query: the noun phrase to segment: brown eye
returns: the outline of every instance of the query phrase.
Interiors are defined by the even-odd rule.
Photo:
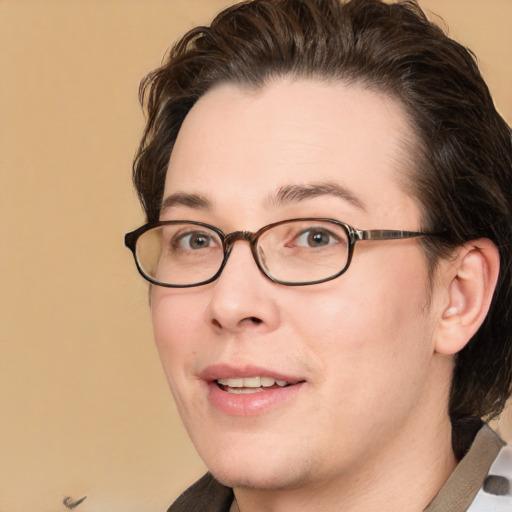
[[[206,233],[198,232],[190,232],[188,233],[183,233],[175,240],[173,244],[176,249],[185,250],[197,250],[206,248],[214,246],[215,242],[214,238]]]
[[[327,233],[323,232],[312,232],[307,236],[308,244],[309,245],[313,247],[316,246],[320,246],[327,245],[329,242],[329,237]]]
[[[310,228],[305,230],[296,237],[294,245],[304,247],[309,247],[313,248],[326,246],[332,244],[339,243],[339,238],[335,236],[332,232],[322,228]]]

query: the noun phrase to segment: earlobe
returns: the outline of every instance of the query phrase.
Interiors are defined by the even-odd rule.
[[[440,354],[453,355],[463,349],[482,324],[488,312],[496,285],[499,271],[499,254],[495,245],[489,239],[480,239],[469,242],[461,247],[453,263],[444,269],[448,300],[441,313],[435,344],[435,351]]]

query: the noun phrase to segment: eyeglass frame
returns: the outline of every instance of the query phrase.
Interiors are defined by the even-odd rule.
[[[151,221],[133,231],[126,233],[124,238],[125,246],[132,252],[138,271],[144,279],[155,285],[170,288],[190,288],[208,284],[218,279],[226,264],[236,241],[243,240],[249,242],[253,258],[260,272],[272,282],[287,286],[306,286],[323,283],[337,278],[347,271],[351,262],[356,242],[361,241],[377,241],[407,239],[421,237],[440,237],[444,234],[417,231],[376,229],[370,230],[361,230],[341,221],[329,218],[306,217],[288,219],[272,223],[264,226],[255,232],[243,230],[225,234],[221,229],[209,224],[198,221],[183,220]],[[300,221],[314,221],[332,223],[343,229],[348,234],[348,241],[347,260],[345,265],[338,273],[320,280],[301,282],[288,282],[279,280],[269,274],[259,260],[257,245],[260,236],[270,229],[286,223]],[[204,281],[192,284],[171,284],[158,281],[152,278],[143,271],[139,263],[136,253],[137,240],[146,232],[161,226],[174,224],[192,224],[212,230],[217,234],[222,242],[223,250],[223,257],[220,267],[212,277]]]

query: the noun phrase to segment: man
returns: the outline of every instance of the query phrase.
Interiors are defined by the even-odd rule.
[[[135,183],[149,223],[126,236],[141,274],[151,283],[151,308],[156,342],[175,401],[193,443],[211,472],[179,498],[169,510],[256,511],[441,511],[512,510],[507,447],[481,420],[499,415],[510,393],[512,374],[511,254],[512,248],[512,154],[510,129],[497,113],[472,56],[427,20],[413,1],[388,5],[377,0],[258,0],[237,5],[220,14],[209,27],[192,30],[172,50],[166,63],[143,82],[142,99],[147,103],[148,123],[134,166]]]

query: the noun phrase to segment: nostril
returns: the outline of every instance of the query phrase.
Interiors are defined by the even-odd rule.
[[[248,317],[242,320],[242,324],[246,322],[255,325],[259,325],[263,323],[263,321],[259,318],[255,317],[251,316],[253,317]],[[223,327],[221,323],[217,319],[213,319],[212,318],[211,323],[216,329],[223,329]]]
[[[259,325],[263,323],[263,320],[257,317],[252,316],[250,317],[243,318],[240,324],[244,324],[248,325],[251,324],[255,326]],[[218,320],[214,318],[214,319],[211,320],[211,323],[215,329],[223,329],[223,324]]]

